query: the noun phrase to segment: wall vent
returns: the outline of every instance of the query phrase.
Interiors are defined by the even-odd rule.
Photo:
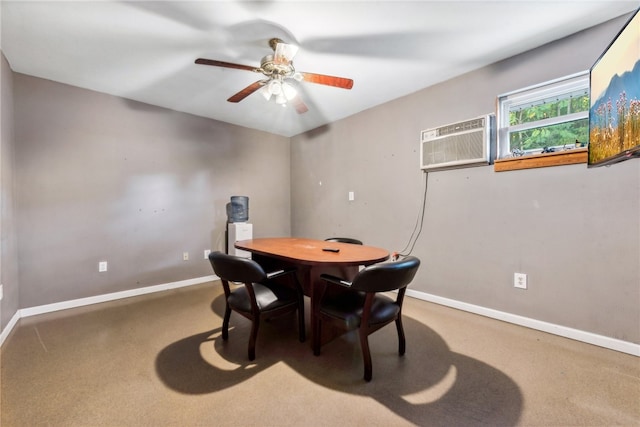
[[[490,164],[492,157],[492,149],[495,138],[495,116],[490,114],[472,119],[422,131],[421,135],[420,164],[422,170],[429,171]]]

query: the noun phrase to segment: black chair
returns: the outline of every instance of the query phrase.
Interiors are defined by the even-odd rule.
[[[366,267],[355,276],[351,283],[343,279],[323,273],[320,278],[328,283],[338,285],[350,291],[337,294],[326,292],[320,302],[319,313],[315,318],[315,331],[313,349],[315,355],[320,355],[321,324],[325,323],[346,331],[358,329],[364,364],[364,379],[369,382],[372,377],[372,363],[368,340],[368,336],[391,322],[395,321],[399,340],[399,354],[404,355],[406,346],[401,314],[403,301],[407,285],[413,280],[421,261],[412,255],[401,260],[376,264]],[[395,300],[379,293],[393,290],[398,290]]]
[[[345,237],[333,237],[325,239],[325,241],[332,242],[350,243],[351,244],[363,245],[363,242],[357,239]]]
[[[223,339],[227,341],[230,316],[232,310],[252,321],[248,350],[249,360],[254,360],[257,335],[261,320],[265,320],[298,310],[299,341],[305,342],[304,301],[302,289],[298,282],[295,270],[281,270],[273,273],[267,274],[259,264],[251,259],[229,255],[217,251],[210,253],[209,259],[215,273],[221,280],[224,289],[226,304],[222,332]],[[294,280],[294,286],[290,287],[273,281],[276,277],[280,277],[285,275],[291,275]],[[232,290],[229,282],[243,283],[245,285]]]

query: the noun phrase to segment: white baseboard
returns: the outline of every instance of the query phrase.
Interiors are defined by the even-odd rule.
[[[38,306],[18,310],[4,329],[0,335],[0,347],[21,318],[42,314],[105,302],[132,297],[184,287],[195,285],[212,281],[218,280],[218,276],[213,275],[146,287],[83,298]]]
[[[488,308],[441,297],[434,295],[409,289],[407,289],[406,295],[414,298],[465,311],[537,330],[591,344],[640,357],[640,344],[633,343],[609,337],[567,327],[525,317]]]
[[[1,334],[0,335],[0,348],[4,342],[17,323],[20,318],[20,316],[19,309],[10,320],[6,327],[3,329]]]
[[[407,288],[406,295],[418,299],[461,310],[541,331],[591,344],[640,357],[640,345],[634,343],[571,328],[521,316],[467,303],[413,290]],[[202,277],[113,293],[22,309],[15,314],[0,335],[0,347],[5,340],[21,318],[105,302],[194,285],[219,280],[216,275]]]

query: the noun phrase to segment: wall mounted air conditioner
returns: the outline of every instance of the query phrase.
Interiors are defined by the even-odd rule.
[[[420,165],[422,170],[429,171],[472,166],[487,165],[491,163],[495,143],[495,117],[492,113],[480,117],[435,128],[421,131]]]

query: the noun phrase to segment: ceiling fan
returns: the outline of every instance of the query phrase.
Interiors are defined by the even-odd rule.
[[[285,105],[289,100],[293,103],[298,113],[305,113],[309,109],[299,96],[294,83],[303,81],[346,89],[351,89],[353,85],[353,79],[305,72],[299,72],[295,70],[292,60],[298,49],[295,45],[288,44],[277,38],[271,38],[268,45],[273,49],[274,54],[263,57],[259,68],[255,67],[209,59],[199,58],[194,63],[206,65],[245,70],[264,74],[266,79],[256,81],[230,97],[227,101],[237,103],[253,93],[259,90],[268,101],[272,96],[278,104]]]

